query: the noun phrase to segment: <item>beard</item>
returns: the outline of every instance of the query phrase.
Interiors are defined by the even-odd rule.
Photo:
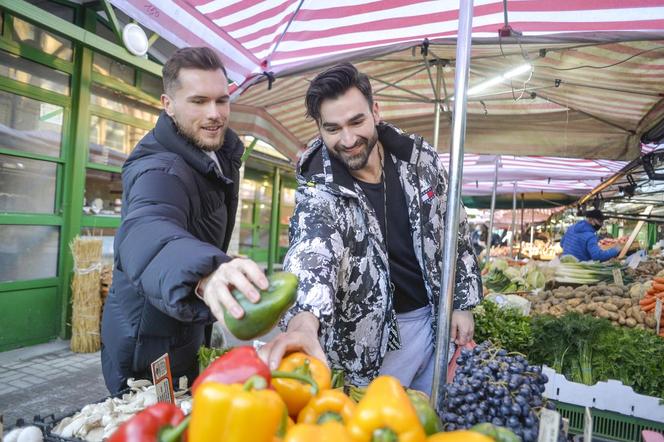
[[[358,137],[358,141],[350,149],[363,145],[365,146],[360,151],[360,152],[354,155],[350,155],[346,153],[346,149],[338,143],[329,151],[333,154],[332,155],[339,159],[348,169],[353,171],[362,169],[367,165],[370,154],[376,145],[378,140],[377,133],[374,133],[371,138]]]
[[[221,129],[220,141],[213,143],[203,139],[190,128],[181,125],[175,117],[171,117],[176,127],[178,134],[184,138],[189,143],[195,147],[208,152],[214,152],[220,149],[224,143],[227,126],[223,125]],[[210,124],[215,124],[222,125],[222,122],[210,122]]]

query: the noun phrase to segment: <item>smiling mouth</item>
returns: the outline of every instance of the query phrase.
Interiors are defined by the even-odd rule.
[[[222,127],[221,125],[218,125],[214,126],[210,126],[202,127],[203,130],[207,132],[211,132],[211,133],[219,131]]]

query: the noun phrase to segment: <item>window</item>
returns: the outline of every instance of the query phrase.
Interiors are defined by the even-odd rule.
[[[57,164],[48,162],[5,155],[0,155],[0,212],[53,213],[55,208],[55,195]]]
[[[93,59],[93,70],[103,75],[113,77],[126,83],[132,85],[134,84],[135,73],[135,69],[129,66],[104,55],[95,52]]]
[[[121,174],[96,170],[88,168],[86,174],[83,213],[89,215],[103,215],[120,216],[122,200],[122,187]]]
[[[89,162],[106,165],[121,166],[136,145],[149,130],[139,128],[92,115],[90,122],[89,147]]]
[[[162,93],[163,89],[163,85],[162,78],[142,71],[141,76],[141,89],[151,95],[155,97],[159,97]]]
[[[18,42],[40,50],[50,55],[53,55],[67,61],[72,61],[72,43],[63,37],[57,36],[34,25],[15,17],[13,19],[13,39]]]
[[[58,253],[59,243],[59,228],[54,226],[8,225],[0,225],[0,281],[17,281],[53,277],[57,276]]]
[[[279,236],[279,247],[289,247],[288,227],[290,219],[293,214],[295,205],[295,188],[282,187],[281,192],[281,201],[279,213],[280,220],[279,221],[280,225]]]
[[[115,111],[131,117],[143,120],[147,123],[155,124],[159,116],[160,110],[152,106],[143,103],[118,92],[112,90],[93,83],[91,90],[91,103],[109,110]]]
[[[66,95],[70,94],[69,75],[21,57],[16,56],[0,50],[0,75],[17,81],[35,86],[58,93]]]
[[[63,122],[63,108],[52,104],[42,102],[0,90],[0,147],[15,150],[59,157]]]

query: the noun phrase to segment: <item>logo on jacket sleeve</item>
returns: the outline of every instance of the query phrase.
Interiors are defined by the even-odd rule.
[[[421,198],[422,202],[426,202],[432,199],[435,195],[433,187],[428,187],[428,188],[421,192]]]

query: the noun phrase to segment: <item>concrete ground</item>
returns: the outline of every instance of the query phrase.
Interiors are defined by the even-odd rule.
[[[0,415],[3,419],[5,429],[14,427],[18,418],[31,422],[36,415],[44,417],[52,414],[58,417],[80,410],[85,405],[103,400],[109,395],[104,383],[101,369],[100,352],[84,354],[70,352],[69,341],[58,340],[48,343],[0,353]],[[231,337],[226,344],[232,346],[248,344]],[[260,340],[269,341],[278,331],[272,331]],[[225,336],[230,336],[226,331]]]

